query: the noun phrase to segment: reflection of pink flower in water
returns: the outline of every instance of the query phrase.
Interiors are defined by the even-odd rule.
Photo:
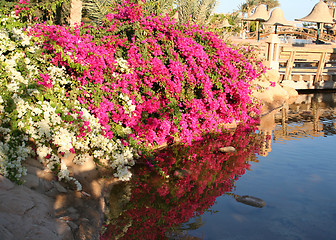
[[[125,224],[132,222],[132,226],[128,227],[122,239],[166,239],[166,235],[172,227],[175,227],[187,221],[194,216],[202,213],[213,205],[217,197],[231,191],[235,180],[242,176],[249,167],[249,160],[251,160],[257,150],[257,143],[254,137],[251,133],[253,129],[238,127],[235,132],[229,132],[225,134],[217,134],[214,136],[205,136],[203,141],[194,142],[192,146],[176,145],[157,153],[157,157],[151,161],[153,167],[144,167],[136,172],[136,177],[132,179],[132,193],[131,200],[126,207],[121,215],[110,222],[114,222],[107,226],[107,230],[101,239],[114,239],[117,234],[123,231]],[[229,153],[219,153],[218,149],[224,146],[234,146],[238,151]],[[170,177],[167,179],[153,173],[154,167],[162,170]]]
[[[158,192],[160,196],[165,197],[169,192],[169,188],[167,184],[163,184],[160,188],[157,189],[157,193]]]

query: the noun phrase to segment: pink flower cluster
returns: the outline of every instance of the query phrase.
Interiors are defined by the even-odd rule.
[[[29,9],[29,7],[27,7],[29,3],[30,0],[20,0],[17,2],[19,3],[15,5],[15,14],[18,15],[19,15],[20,12],[24,11],[28,11]]]
[[[234,184],[250,167],[250,161],[255,159],[255,153],[259,152],[260,139],[248,129],[239,126],[235,132],[220,134],[213,136],[205,136],[202,141],[193,142],[192,146],[177,145],[159,152],[153,162],[170,176],[168,180],[157,175],[150,168],[144,167],[136,169],[137,178],[133,178],[129,184],[132,188],[130,201],[120,215],[115,218],[106,226],[106,230],[101,239],[115,239],[117,235],[122,239],[167,239],[167,234],[174,228],[187,221],[196,215],[201,215],[215,203],[216,198],[225,194],[233,195]],[[224,146],[234,146],[237,151],[232,153],[219,153],[218,149]],[[126,228],[124,227],[131,221],[132,225]]]
[[[140,6],[127,1],[115,7],[115,14],[108,14],[104,23],[99,26],[84,26],[74,29],[60,26],[39,24],[32,28],[31,34],[41,39],[43,48],[52,63],[57,66],[65,66],[75,82],[70,88],[78,90],[77,100],[96,116],[104,127],[106,136],[111,137],[116,135],[112,124],[121,123],[132,130],[132,138],[139,142],[162,144],[173,136],[180,138],[183,142],[190,143],[194,140],[201,139],[204,134],[210,132],[219,132],[223,124],[239,121],[246,122],[251,119],[250,113],[258,111],[252,103],[250,82],[261,73],[262,68],[254,68],[254,60],[243,54],[244,50],[234,50],[227,46],[219,37],[197,25],[179,25],[167,16],[144,16]],[[119,98],[120,94],[127,96],[136,108],[129,113]],[[118,59],[126,60],[129,71],[121,71],[118,66]],[[41,75],[37,82],[49,88],[48,75]]]

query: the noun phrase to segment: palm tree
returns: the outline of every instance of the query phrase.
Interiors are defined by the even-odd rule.
[[[117,2],[116,1],[110,0],[84,0],[83,2],[83,9],[88,18],[96,23],[101,23],[101,21],[108,12],[110,7],[112,6],[113,2]],[[71,0],[73,1],[75,0]]]
[[[171,13],[172,12],[174,0],[146,0],[143,6],[146,11],[150,13],[155,15]]]
[[[243,18],[246,12],[248,17],[249,16],[251,15],[254,8],[258,5],[260,0],[246,0],[245,3],[244,3],[239,6],[239,10],[241,11],[242,15]]]
[[[245,3],[241,4],[239,7],[239,11],[241,12],[242,16],[243,19],[246,12],[248,17],[252,15],[254,9],[259,5],[262,4],[266,5],[268,11],[271,9],[280,5],[278,1],[279,0],[246,0]],[[247,29],[250,30],[251,26],[250,27],[251,23],[249,21],[247,24]]]
[[[250,16],[255,8],[256,7],[261,4],[262,4],[266,5],[267,9],[268,10],[272,9],[272,8],[280,6],[278,0],[246,0],[245,3],[244,3],[239,6],[239,9],[242,13],[242,18],[246,12],[248,16]]]
[[[279,4],[278,0],[260,0],[259,3],[259,4],[263,4],[266,5],[268,11],[273,8],[278,7],[280,6],[280,2]]]
[[[217,3],[217,0],[177,0],[176,3],[179,21],[179,22],[184,23],[188,21],[192,21],[196,23],[208,24],[210,20],[210,17]]]
[[[70,11],[70,19],[69,17],[70,26],[75,26],[76,24],[80,24],[82,19],[82,12],[83,4],[82,0],[71,0]]]

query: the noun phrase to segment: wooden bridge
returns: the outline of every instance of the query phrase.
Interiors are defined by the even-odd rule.
[[[241,44],[246,45],[248,44],[256,49],[258,56],[263,62],[267,66],[277,70],[280,74],[280,80],[283,85],[287,85],[299,90],[310,89],[336,89],[336,44],[304,44],[300,45],[281,43],[277,37],[278,42],[273,42],[270,38],[277,35],[273,34],[269,39],[259,41],[259,42],[247,39],[240,41]],[[238,39],[236,43],[240,44]]]
[[[297,89],[336,89],[336,49],[331,45],[321,46],[313,45],[311,46],[300,47],[290,46],[280,46],[279,56],[278,60],[279,64],[279,72],[281,75],[281,80],[284,85],[289,85]]]
[[[302,39],[310,39],[315,40],[317,35],[317,30],[315,29],[308,28],[292,27],[278,26],[277,30],[277,34],[283,36],[293,36]],[[320,41],[331,42],[336,42],[336,35],[332,35],[321,31],[319,37]],[[273,28],[267,28],[260,33],[260,38],[265,38],[272,34],[274,34],[274,32]],[[248,34],[247,33],[247,38],[253,39],[257,39],[257,32],[252,32]]]

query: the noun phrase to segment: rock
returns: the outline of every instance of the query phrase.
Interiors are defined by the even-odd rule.
[[[40,187],[43,194],[46,192],[51,191],[49,190],[53,189],[53,185],[52,182],[44,179],[40,179]]]
[[[61,237],[58,239],[67,240],[72,240],[74,239],[73,236],[70,226],[65,222],[61,220],[57,220],[57,225],[56,230],[57,228],[57,234]]]
[[[59,235],[55,233],[46,227],[43,226],[33,225],[26,234],[25,234],[23,239],[28,240],[34,239],[35,240],[46,240],[44,239],[52,240],[56,240],[63,239],[58,236]]]
[[[266,81],[270,81],[278,83],[280,82],[280,76],[279,72],[274,69],[270,69],[268,70],[261,76],[261,80]]]
[[[82,223],[81,223],[78,230],[76,236],[77,234],[76,239],[85,240],[98,240],[100,239],[99,232],[97,232],[95,228],[88,222],[84,222]]]
[[[219,152],[226,153],[234,152],[237,150],[235,148],[231,146],[226,146],[228,147],[223,147],[219,148]]]
[[[62,193],[66,193],[68,191],[59,183],[54,181],[53,183],[55,188],[57,189],[57,191]]]
[[[52,198],[56,198],[59,194],[60,192],[55,188],[51,188],[49,191],[45,192],[45,195]]]
[[[77,211],[74,207],[70,207],[66,210],[70,213],[77,213]]]
[[[39,168],[35,166],[28,165],[26,166],[25,166],[27,170],[28,175],[29,174],[34,174],[35,176],[37,172],[42,170],[40,169],[42,168]]]
[[[298,96],[298,92],[293,88],[289,86],[284,85],[284,86],[281,87],[287,92],[287,93],[289,97],[289,98],[293,98]]]
[[[242,203],[248,205],[255,207],[261,208],[265,206],[266,206],[266,205],[265,201],[259,198],[251,196],[245,195],[244,196],[240,196],[235,198],[236,200],[237,201]]]
[[[78,225],[76,224],[72,221],[67,221],[67,223],[70,227],[72,230],[73,231],[77,230],[78,229]]]
[[[51,181],[55,179],[55,174],[52,174],[54,173],[47,171],[49,170],[40,170],[36,171],[37,178],[38,177],[48,181]]]
[[[11,190],[10,193],[4,193],[0,192],[0,211],[3,212],[8,212],[20,215],[24,215],[26,211],[33,208],[35,205],[33,201],[27,197],[20,194],[21,191],[15,191],[16,189],[15,190]]]
[[[39,179],[36,175],[28,174],[24,176],[21,178],[25,181],[24,184],[25,186],[32,189],[37,189],[39,186]]]
[[[30,168],[30,166],[35,168],[38,169],[44,169],[44,167],[40,161],[34,158],[32,158],[28,157],[25,161],[24,164],[26,168],[27,166],[27,171],[29,166]]]
[[[14,188],[15,184],[10,181],[10,180],[5,177],[1,175],[0,176],[0,190],[8,190]]]
[[[14,240],[14,236],[10,233],[8,229],[7,229],[3,226],[0,225],[0,239],[9,240]]]

